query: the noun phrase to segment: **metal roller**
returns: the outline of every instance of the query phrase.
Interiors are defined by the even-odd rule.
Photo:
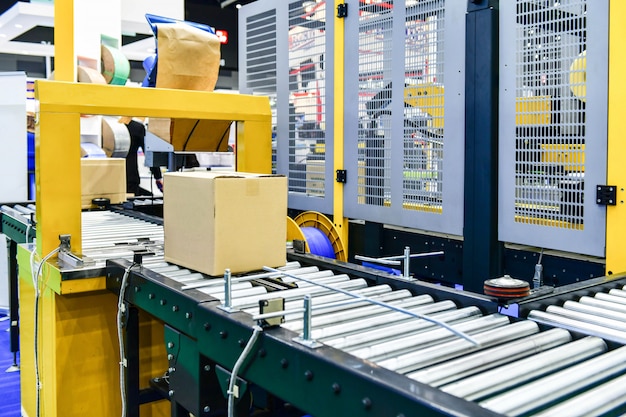
[[[411,378],[435,387],[441,386],[467,377],[529,356],[572,341],[571,335],[568,331],[561,329],[553,329],[499,346],[477,352],[473,354],[430,367],[408,375]]]
[[[509,391],[480,403],[480,405],[493,411],[513,416],[518,416],[540,408],[558,399],[567,397],[581,389],[592,386],[612,376],[618,375],[626,370],[626,347],[622,347],[553,374],[547,376],[515,389]]]
[[[617,330],[624,332],[624,337],[626,337],[626,323],[621,321],[596,315],[573,310],[557,306],[548,306],[545,312],[564,316],[581,322],[595,324],[604,327]]]
[[[315,336],[315,331],[312,333],[314,338],[330,346],[347,351],[352,350],[361,349],[370,346],[374,343],[380,343],[397,337],[399,326],[403,331],[407,331],[409,324],[413,333],[417,333],[422,332],[436,328],[436,324],[428,321],[412,318],[412,322],[389,326],[382,325],[369,331],[361,329],[361,331],[355,332],[352,328],[346,329],[350,334],[340,336],[342,337],[324,338]],[[477,307],[469,307],[456,310],[449,310],[431,314],[429,316],[446,323],[455,325],[460,322],[481,316],[482,314]],[[323,331],[327,329],[319,329]]]
[[[626,292],[625,290],[615,289],[611,289],[609,292],[610,295],[612,295],[626,298]]]
[[[350,306],[350,304],[342,303],[342,309],[328,312],[323,310],[317,314],[314,308],[313,313],[312,324],[313,328],[322,328],[331,324],[349,323],[365,319],[368,320],[379,314],[384,314],[390,311],[388,308],[369,304],[362,304],[359,306]],[[377,300],[388,303],[398,299],[393,293],[370,295],[361,291],[355,291],[355,293]],[[301,331],[303,326],[302,320],[294,320],[296,321],[287,322],[282,326],[294,331]]]
[[[571,365],[604,353],[607,349],[606,343],[602,339],[595,337],[586,337],[581,339],[517,361],[461,380],[441,387],[442,390],[458,397],[473,401],[484,398],[543,376]]]
[[[613,311],[622,313],[626,314],[626,305],[603,300],[594,297],[584,296],[578,300],[578,303],[595,307],[605,310]]]
[[[580,332],[585,334],[592,335],[615,341],[621,344],[626,344],[626,333],[622,331],[617,330],[601,326],[591,323],[584,322],[560,315],[539,311],[531,311],[528,315],[528,319],[554,327],[559,327],[574,331]]]
[[[301,299],[306,294],[316,295],[327,293],[330,291],[321,287],[311,286],[309,287],[292,289],[281,291],[280,297],[287,299]],[[327,284],[332,283],[333,286],[344,290],[354,290],[359,288],[363,288],[367,286],[365,280],[361,279],[355,279],[353,280],[345,280],[337,282],[336,280],[324,280]],[[257,306],[259,301],[261,300],[270,298],[277,295],[268,294],[262,296],[250,297],[240,300],[233,304],[235,308],[242,309]]]
[[[623,408],[626,395],[626,375],[622,375],[574,397],[548,409],[533,415],[536,417],[561,417],[566,416],[570,417],[585,416],[589,417],[594,416],[603,416],[616,409],[621,406]]]
[[[316,339],[326,339],[339,336],[345,338],[355,333],[365,333],[370,334],[375,338],[378,336],[383,337],[387,336],[386,329],[392,328],[390,336],[397,336],[402,333],[399,331],[399,327],[404,331],[411,332],[414,328],[423,329],[423,320],[417,319],[402,313],[393,311],[386,309],[385,311],[359,321],[342,324],[331,325],[313,330],[313,334]],[[424,304],[420,303],[410,306],[403,306],[406,310],[422,315],[454,310],[457,306],[452,302],[448,300],[440,302]],[[383,332],[382,336],[379,332]]]
[[[614,310],[601,308],[590,305],[582,304],[578,302],[568,300],[563,304],[563,308],[574,311],[605,318],[619,321],[622,323],[626,323],[626,312],[622,313]]]
[[[440,346],[444,343],[451,339],[457,340],[456,336],[446,329],[436,328],[436,329],[413,335],[405,336],[401,335],[397,338],[362,349],[355,350],[350,352],[355,356],[377,362],[381,365],[394,370],[400,368],[398,356],[409,354],[417,351],[421,352],[426,349],[434,345]],[[487,329],[499,328],[503,328],[511,322],[508,317],[498,314],[495,314],[478,318],[462,323],[454,327],[458,330],[472,335]],[[466,341],[464,343],[472,344]]]
[[[599,300],[608,301],[614,303],[621,304],[625,304],[626,306],[626,298],[605,293],[597,293],[593,296]]]

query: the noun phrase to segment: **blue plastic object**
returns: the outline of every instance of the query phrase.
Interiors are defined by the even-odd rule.
[[[364,266],[387,272],[391,274],[397,276],[401,276],[403,272],[397,269],[396,269],[381,265],[364,261],[363,260],[362,265],[363,266]]]
[[[311,253],[317,255],[335,259],[336,257],[334,249],[330,240],[322,231],[316,228],[312,227],[301,227],[301,231],[303,232]]]

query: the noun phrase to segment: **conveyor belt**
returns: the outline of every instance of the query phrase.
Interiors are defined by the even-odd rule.
[[[625,410],[624,386],[626,368],[626,347],[611,348],[599,335],[614,335],[597,331],[585,332],[585,326],[575,326],[578,332],[593,335],[584,337],[561,328],[562,320],[545,320],[545,314],[572,319],[582,317],[594,326],[607,323],[613,331],[624,332],[623,320],[626,316],[626,290],[575,302],[529,315],[532,320],[515,320],[500,314],[485,314],[475,306],[460,307],[450,300],[435,300],[430,294],[415,295],[406,290],[395,290],[389,285],[368,286],[366,281],[314,267],[305,267],[293,262],[282,268],[284,283],[297,283],[297,287],[274,292],[256,283],[253,276],[234,277],[232,285],[232,307],[251,316],[258,313],[259,300],[284,297],[286,311],[300,308],[305,294],[313,295],[312,339],[351,356],[366,369],[385,368],[408,380],[416,381],[480,406],[486,415],[597,415],[610,410]],[[149,279],[155,272],[166,279],[158,285],[169,285],[173,294],[194,298],[194,294],[204,294],[224,304],[224,282],[162,261],[162,227],[108,212],[83,214],[83,253],[99,261],[117,258],[132,259],[133,251],[142,246],[154,254],[144,257],[142,279]],[[299,277],[325,284],[440,320],[469,335],[479,342],[477,346],[432,323],[365,301],[349,301],[351,297],[302,281]],[[286,313],[281,328],[295,336],[303,331],[302,313]],[[452,408],[436,411],[442,415],[472,415],[476,409],[470,413]],[[415,388],[415,401],[430,401],[421,397],[422,389]],[[226,316],[204,306],[203,314]],[[286,342],[285,348],[299,352],[302,348]],[[553,324],[557,328],[545,329],[536,322]],[[388,389],[391,382],[380,380],[381,389]],[[608,301],[617,305],[614,309],[608,308]],[[622,341],[621,337],[613,336],[611,341]]]

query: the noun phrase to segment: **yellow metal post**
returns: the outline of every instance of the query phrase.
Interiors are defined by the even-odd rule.
[[[54,2],[54,16],[55,28],[54,33],[55,55],[55,67],[54,76],[56,80],[63,81],[76,81],[76,66],[74,36],[74,0],[58,0]]]
[[[624,239],[626,228],[626,172],[623,165],[623,159],[626,154],[626,144],[623,121],[626,110],[626,77],[624,77],[624,69],[626,65],[626,49],[623,45],[623,41],[626,37],[626,1],[610,1],[609,18],[609,54],[608,101],[608,133],[607,184],[617,186],[617,205],[607,207],[606,254],[606,273],[618,273],[626,271],[626,261]]]
[[[335,67],[333,76],[335,81],[333,94],[334,104],[334,131],[333,133],[334,143],[333,152],[334,150],[333,173],[340,169],[344,169],[344,57],[345,18],[335,17],[334,59]],[[334,181],[333,192],[333,222],[338,231],[343,242],[346,248],[349,248],[348,235],[348,220],[344,215],[344,184]],[[335,9],[345,2],[342,0],[336,0],[334,6]],[[352,179],[356,178],[355,172]]]

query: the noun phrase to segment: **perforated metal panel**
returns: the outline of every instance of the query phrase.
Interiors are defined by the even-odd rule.
[[[346,211],[349,216],[383,223],[462,235],[463,209],[463,169],[464,89],[463,76],[465,53],[465,20],[466,2],[458,0],[434,0],[417,2],[354,2],[356,12],[346,20],[346,103],[352,103],[346,109],[346,126],[345,147],[349,181],[346,188]]]
[[[527,1],[516,0],[501,4],[501,33],[500,170],[500,238],[506,241],[600,256],[604,255],[605,209],[595,203],[596,186],[606,181],[606,128],[608,4],[606,0]]]
[[[261,0],[240,8],[239,23],[246,26],[245,41],[240,50],[249,60],[239,59],[246,64],[241,68],[240,79],[244,79],[246,88],[241,92],[270,95],[275,117],[274,136],[275,161],[274,172],[288,176],[289,208],[320,211],[326,213],[332,213],[332,171],[332,140],[326,132],[333,132],[333,101],[326,99],[334,84],[327,74],[332,74],[333,60],[333,10],[327,6],[325,1],[265,1]]]

